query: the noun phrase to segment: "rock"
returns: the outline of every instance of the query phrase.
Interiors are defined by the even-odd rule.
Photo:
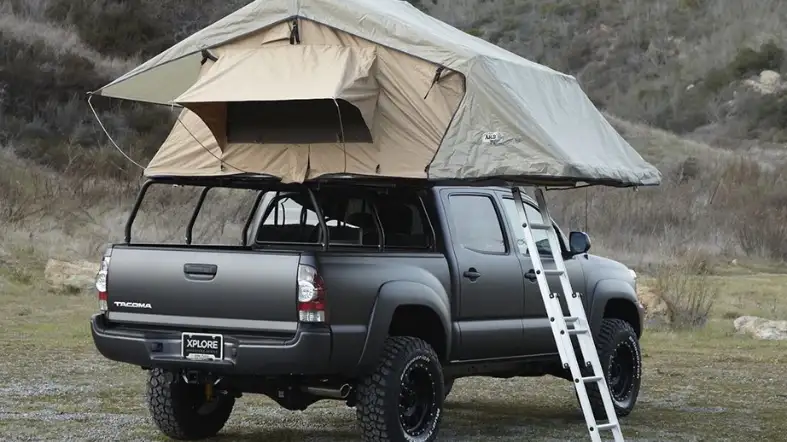
[[[762,340],[787,340],[787,321],[783,321],[769,320],[762,318],[751,316],[742,316],[734,320],[734,327],[737,332],[747,334]]]
[[[764,70],[757,78],[745,80],[743,83],[761,94],[765,95],[774,94],[787,89],[787,87],[783,81],[781,75],[777,72],[770,70]]]
[[[763,85],[774,88],[781,86],[781,75],[774,71],[770,70],[766,70],[761,72],[759,82]]]
[[[640,282],[638,285],[637,292],[639,301],[643,304],[645,311],[645,322],[647,326],[654,326],[665,325],[669,323],[668,309],[666,303],[648,286]]]
[[[87,261],[78,261],[72,262],[50,259],[46,265],[44,275],[47,282],[55,291],[75,294],[84,292],[93,288],[95,281],[95,277],[100,265]]]

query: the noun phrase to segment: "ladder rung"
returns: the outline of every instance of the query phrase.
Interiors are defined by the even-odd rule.
[[[583,376],[582,381],[586,383],[597,382],[601,381],[603,379],[602,376],[598,375],[600,376],[594,376],[584,377]]]
[[[571,317],[564,317],[565,322],[568,324],[570,324],[575,323],[579,321],[579,318],[577,317],[573,317],[569,316]]]
[[[597,425],[597,427],[598,431],[602,431],[609,430],[617,428],[620,425],[616,423],[607,423],[605,424],[601,424]]]
[[[570,329],[572,330],[568,330],[569,335],[577,335],[589,333],[587,329]]]
[[[551,225],[535,223],[530,223],[529,226],[531,230],[551,230],[552,226]],[[527,228],[528,224],[524,224],[523,227]]]
[[[544,272],[545,275],[550,276],[560,276],[564,274],[565,273],[561,270],[551,269],[545,269]]]

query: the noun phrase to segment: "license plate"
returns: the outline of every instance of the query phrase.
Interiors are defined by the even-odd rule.
[[[212,361],[222,360],[224,351],[223,335],[192,333],[182,333],[182,357],[189,360]]]

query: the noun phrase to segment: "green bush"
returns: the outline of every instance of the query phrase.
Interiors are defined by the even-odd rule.
[[[715,68],[710,70],[705,76],[703,83],[705,89],[711,93],[716,93],[727,87],[732,83],[736,81],[752,75],[756,75],[765,70],[780,70],[785,61],[785,57],[784,50],[774,42],[770,41],[757,50],[746,48],[739,50],[735,57],[729,64],[722,68]]]
[[[750,48],[744,48],[740,50],[728,68],[735,78],[742,78],[754,74],[758,74],[762,71],[767,70],[779,70],[784,62],[784,50],[771,40],[763,45],[758,51]]]

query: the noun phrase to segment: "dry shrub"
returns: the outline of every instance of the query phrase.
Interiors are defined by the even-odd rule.
[[[718,292],[717,286],[710,278],[713,272],[712,262],[705,254],[693,252],[677,257],[675,261],[667,262],[658,266],[655,275],[654,293],[666,304],[670,327],[674,329],[690,329],[702,327],[706,324]]]
[[[661,186],[641,189],[637,192],[624,189],[595,188],[550,192],[551,213],[565,230],[587,230],[594,240],[594,253],[610,256],[642,269],[668,260],[676,253],[698,250],[730,259],[745,256],[753,258],[781,261],[787,260],[787,175],[779,165],[763,166],[755,160],[734,155],[723,158],[709,158],[699,154],[681,162],[676,154],[676,159],[658,165],[665,178]]]
[[[32,218],[39,217],[50,209],[51,202],[55,200],[57,193],[57,183],[42,174],[29,174],[25,166],[25,162],[18,161],[9,151],[0,151],[0,161],[3,165],[3,171],[0,175],[0,224],[13,224],[22,222]]]

